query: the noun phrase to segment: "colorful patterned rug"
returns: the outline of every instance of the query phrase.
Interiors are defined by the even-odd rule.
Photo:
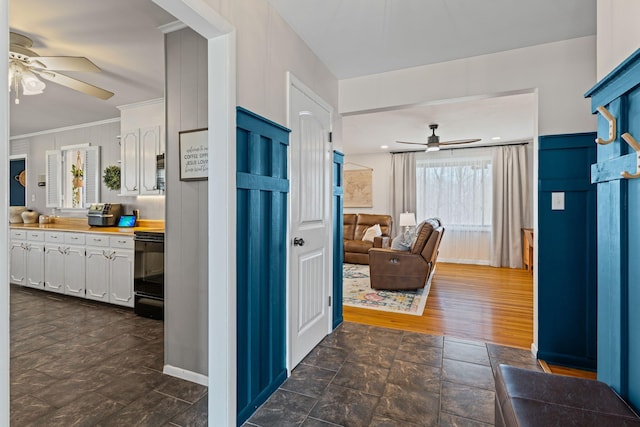
[[[429,288],[423,288],[416,291],[400,291],[378,290],[372,289],[370,285],[368,265],[346,264],[343,265],[343,304],[349,306],[422,316],[426,304]]]

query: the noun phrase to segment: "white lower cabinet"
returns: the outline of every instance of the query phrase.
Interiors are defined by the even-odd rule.
[[[23,232],[17,233],[11,232],[12,241],[11,248],[11,283],[43,289],[44,285],[44,233],[31,231]],[[22,238],[26,240],[19,240]],[[16,270],[13,270],[14,266]]]
[[[27,241],[28,246],[26,256],[26,270],[27,274],[26,285],[32,287],[41,289],[44,288],[44,282],[45,278],[44,273],[44,245],[41,243],[31,242]]]
[[[10,283],[40,288],[49,291],[130,307],[134,305],[133,283],[135,254],[133,236],[110,236],[106,234],[92,234],[50,231],[46,232],[38,231],[11,230],[10,257]]]
[[[52,292],[64,293],[64,269],[65,255],[63,246],[55,244],[45,244],[45,289]]]
[[[86,298],[93,299],[133,308],[134,302],[133,288],[134,256],[134,245],[133,238],[129,236],[110,237],[106,239],[90,236],[86,239],[91,244],[99,243],[103,246],[87,246],[86,255]]]
[[[26,281],[26,242],[20,241],[12,240],[10,246],[10,283],[21,285],[25,285]]]

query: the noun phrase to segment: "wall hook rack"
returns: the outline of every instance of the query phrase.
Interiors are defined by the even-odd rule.
[[[605,145],[610,143],[614,141],[616,136],[616,120],[614,116],[603,106],[598,106],[597,111],[608,121],[609,125],[609,132],[608,139],[605,140],[599,137],[594,140],[600,145]]]
[[[635,151],[636,159],[636,173],[632,174],[624,170],[621,174],[624,178],[629,179],[640,178],[640,144],[632,135],[628,133],[621,134],[621,138]]]

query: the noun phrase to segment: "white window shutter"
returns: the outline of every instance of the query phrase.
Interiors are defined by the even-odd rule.
[[[101,176],[100,153],[100,146],[93,146],[85,148],[85,162],[84,160],[85,168],[84,174],[85,207],[89,207],[90,204],[99,202],[100,196],[100,180]]]
[[[62,177],[61,152],[58,150],[47,150],[46,155],[45,173],[46,175],[46,207],[57,208],[62,208]]]

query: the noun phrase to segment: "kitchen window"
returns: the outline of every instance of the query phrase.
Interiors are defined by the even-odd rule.
[[[86,209],[90,204],[99,202],[100,178],[100,147],[87,144],[65,146],[58,150],[46,150],[46,206],[51,208],[66,209]]]

